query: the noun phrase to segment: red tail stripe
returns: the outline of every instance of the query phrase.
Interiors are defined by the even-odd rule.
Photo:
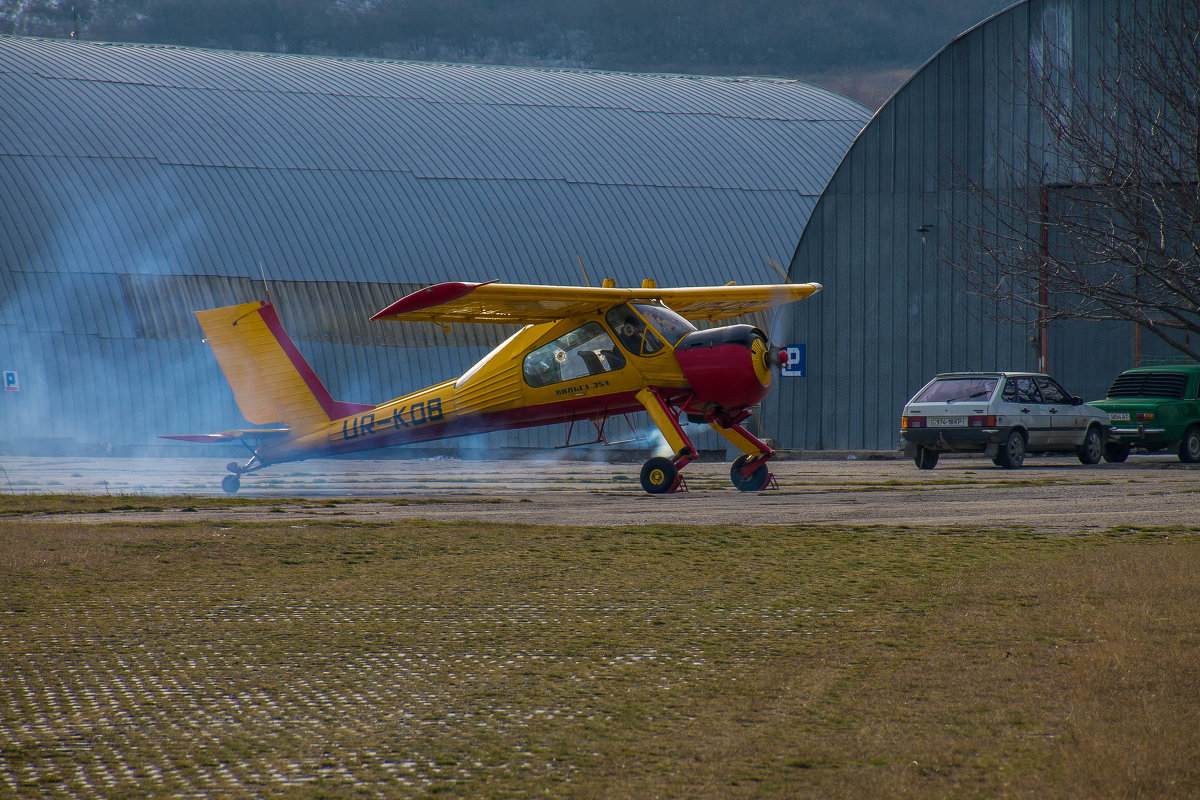
[[[268,329],[276,339],[310,390],[316,398],[322,409],[330,419],[339,419],[374,409],[374,405],[351,403],[334,400],[293,342],[282,326],[273,305],[265,303],[259,312]]]

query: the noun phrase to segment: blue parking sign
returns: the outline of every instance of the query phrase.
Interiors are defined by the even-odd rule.
[[[19,384],[17,372],[13,370],[6,370],[3,374],[4,391],[19,391]]]
[[[807,364],[806,351],[806,344],[791,344],[782,349],[788,358],[786,364],[782,365],[780,375],[786,377],[806,377]]]

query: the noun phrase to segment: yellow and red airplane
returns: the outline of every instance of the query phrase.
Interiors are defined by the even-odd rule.
[[[247,464],[230,463],[222,485],[226,492],[237,492],[241,476],[275,463],[506,429],[590,420],[603,443],[605,420],[645,409],[671,448],[671,457],[650,457],[641,470],[641,486],[652,495],[681,489],[680,471],[698,455],[679,419],[707,423],[744,453],[731,466],[731,480],[738,489],[757,492],[773,480],[767,465],[775,451],[740,425],[768,392],[775,368],[787,358],[758,328],[743,323],[699,331],[689,320],[714,322],[794,302],[822,289],[817,283],[709,287],[659,288],[649,279],[639,288],[553,286],[452,282],[429,286],[404,297],[373,316],[372,320],[428,321],[438,323],[515,323],[525,325],[461,376],[375,406],[335,401],[282,327],[273,304],[261,301],[195,312],[244,417],[253,424],[280,426],[161,438],[206,442],[242,440],[253,453]]]

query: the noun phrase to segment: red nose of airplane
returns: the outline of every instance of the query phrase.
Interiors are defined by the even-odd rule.
[[[742,324],[690,333],[680,341],[675,350],[675,357],[696,397],[699,407],[735,412],[756,405],[767,395],[772,379],[772,368],[787,363],[786,353],[769,345],[764,333],[756,327]],[[716,409],[709,408],[715,403]]]

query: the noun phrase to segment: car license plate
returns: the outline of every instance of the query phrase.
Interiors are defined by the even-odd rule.
[[[961,427],[966,425],[966,417],[929,417],[927,420],[928,427]]]
[[[1130,421],[1130,412],[1111,412],[1109,415],[1111,421],[1120,421],[1125,422]]]

